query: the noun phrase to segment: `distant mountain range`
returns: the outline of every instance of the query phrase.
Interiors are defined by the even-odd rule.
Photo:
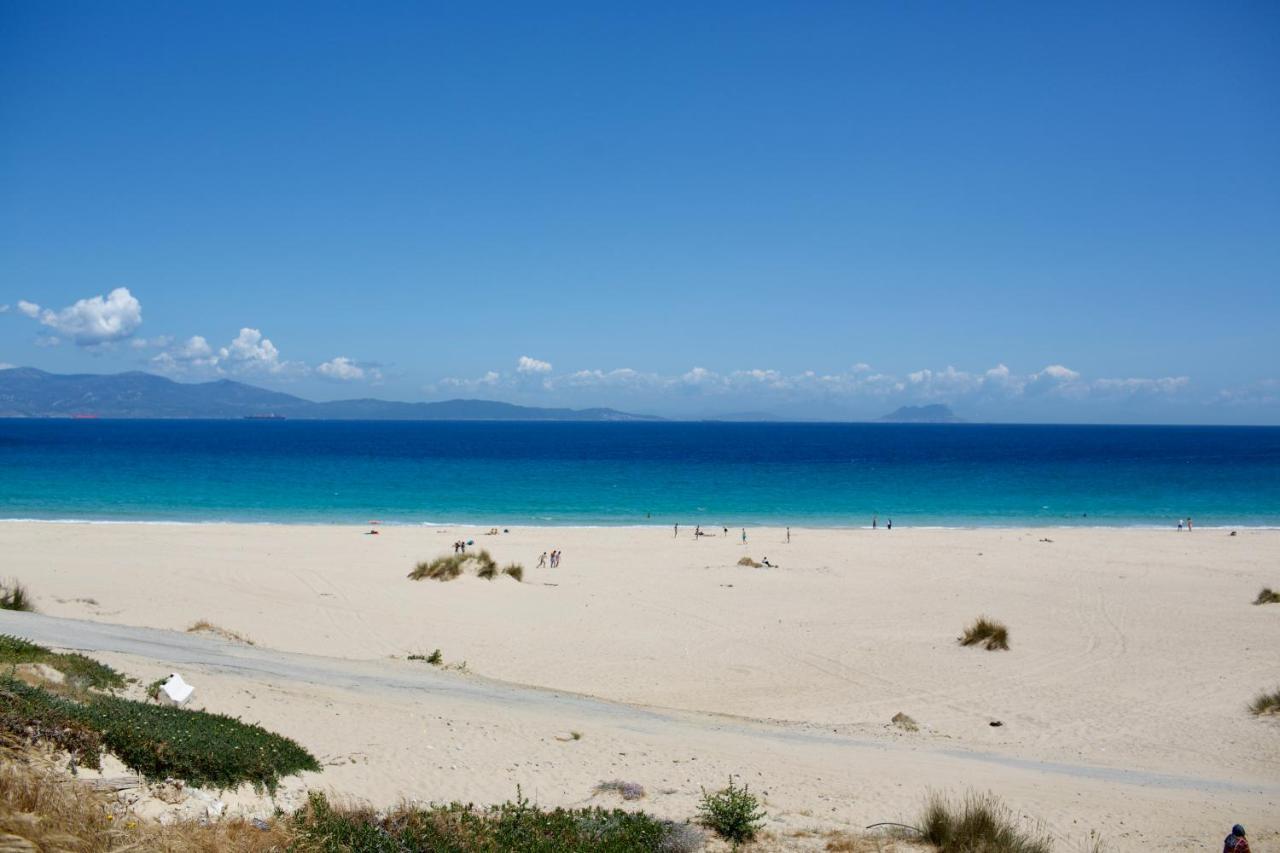
[[[170,419],[224,419],[271,416],[286,418],[348,420],[502,420],[557,421],[640,421],[661,419],[604,408],[575,409],[530,407],[492,401],[459,399],[436,402],[407,403],[366,398],[325,402],[316,402],[226,379],[202,383],[180,383],[157,375],[136,371],[117,374],[54,374],[32,368],[0,369],[0,417],[64,417],[87,416],[106,418]]]
[[[905,423],[964,423],[963,419],[956,416],[949,406],[942,404],[933,404],[921,406],[904,406],[878,419],[882,422]]]

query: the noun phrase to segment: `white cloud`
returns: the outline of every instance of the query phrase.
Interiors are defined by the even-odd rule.
[[[65,337],[70,338],[79,346],[94,347],[125,339],[131,336],[142,322],[141,305],[126,287],[120,287],[113,290],[104,297],[100,295],[79,300],[71,306],[58,310],[43,308],[37,304],[24,300],[18,302],[18,311]]]
[[[381,375],[376,369],[363,367],[348,357],[339,356],[317,366],[316,370],[319,375],[325,378],[337,381],[357,381],[369,378],[377,378]]]
[[[1245,386],[1220,390],[1216,397],[1216,402],[1239,406],[1280,404],[1280,379],[1262,379]]]
[[[311,371],[304,363],[283,360],[276,346],[257,329],[245,327],[226,346],[215,348],[202,336],[196,334],[177,346],[170,344],[167,349],[151,359],[151,365],[160,371],[171,374],[238,375],[268,375],[286,378],[304,375]]]
[[[1155,393],[1173,393],[1186,387],[1191,383],[1188,376],[1174,377],[1150,378],[1098,379],[1091,383],[1091,388],[1104,393],[1118,394]]]
[[[721,377],[716,373],[704,368],[695,366],[681,377],[681,381],[686,385],[706,387],[721,384]]]
[[[523,355],[517,360],[517,372],[521,374],[545,374],[550,373],[552,369],[552,365],[548,362]]]

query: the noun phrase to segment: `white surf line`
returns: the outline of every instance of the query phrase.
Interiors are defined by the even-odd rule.
[[[240,645],[217,639],[177,632],[0,610],[0,631],[45,645],[87,653],[110,652],[269,680],[274,679],[360,691],[435,693],[500,707],[520,707],[589,716],[640,732],[666,728],[737,734],[777,743],[889,752],[902,748],[895,744],[807,730],[808,723],[792,723],[784,726],[729,716],[660,710],[544,688],[502,682],[473,675],[462,677],[427,667],[409,674],[386,662],[321,657]],[[1280,785],[1242,783],[1154,772],[1035,760],[953,748],[911,749],[913,754],[928,753],[955,760],[993,764],[1019,771],[1072,777],[1149,788],[1247,794],[1280,794]]]

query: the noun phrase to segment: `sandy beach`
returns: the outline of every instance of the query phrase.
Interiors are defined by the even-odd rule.
[[[244,716],[297,739],[328,764],[325,771],[287,782],[285,800],[312,786],[385,805],[398,799],[501,801],[520,787],[546,805],[583,803],[602,779],[634,779],[650,791],[641,807],[664,816],[690,817],[701,787],[719,786],[733,772],[766,795],[771,843],[779,849],[821,849],[821,833],[912,817],[928,790],[990,790],[1076,849],[1097,829],[1113,850],[1202,850],[1235,822],[1248,824],[1256,851],[1280,840],[1280,718],[1252,718],[1245,706],[1259,691],[1280,686],[1280,605],[1252,606],[1261,586],[1280,587],[1280,531],[1092,529],[799,529],[753,528],[694,540],[691,528],[523,528],[486,536],[488,528],[367,526],[0,523],[5,573],[26,583],[43,615],[183,632],[200,619],[253,641],[254,648],[348,661],[389,675],[522,685],[636,706],[616,715],[590,705],[451,695],[425,700],[406,690],[365,690],[200,667],[182,669],[198,690],[198,707]],[[416,562],[447,554],[456,539],[472,539],[500,563],[523,563],[524,581],[464,577],[445,583],[406,579]],[[1009,625],[1011,650],[991,653],[955,643],[964,626],[983,613]],[[120,654],[100,656],[145,681],[172,669],[169,661]],[[405,658],[438,649],[452,669],[444,672]],[[559,568],[535,568],[541,552],[563,551]],[[889,722],[900,711],[921,727],[906,733]],[[773,567],[739,566],[744,555]]]

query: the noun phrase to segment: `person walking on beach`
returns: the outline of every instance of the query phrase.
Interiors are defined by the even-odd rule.
[[[1223,853],[1250,853],[1250,848],[1246,836],[1244,826],[1237,824],[1232,827],[1231,833],[1225,838],[1224,842]]]
[[[887,524],[886,526],[887,530],[892,530],[892,520],[891,518],[887,520]]]
[[[1178,532],[1182,532],[1183,528],[1183,519],[1180,518],[1177,523],[1177,530]]]
[[[791,541],[791,530],[789,526],[786,529],[786,542],[789,544]]]
[[[548,554],[544,551],[540,556],[537,566],[537,568],[542,568],[546,567],[547,563]]]
[[[678,533],[679,527],[678,523],[674,525],[673,526],[673,538],[678,538]]]
[[[1186,521],[1187,531],[1191,533],[1193,526],[1192,518],[1188,517]]]
[[[747,541],[747,534],[744,526],[741,536],[742,542],[745,545]]]

